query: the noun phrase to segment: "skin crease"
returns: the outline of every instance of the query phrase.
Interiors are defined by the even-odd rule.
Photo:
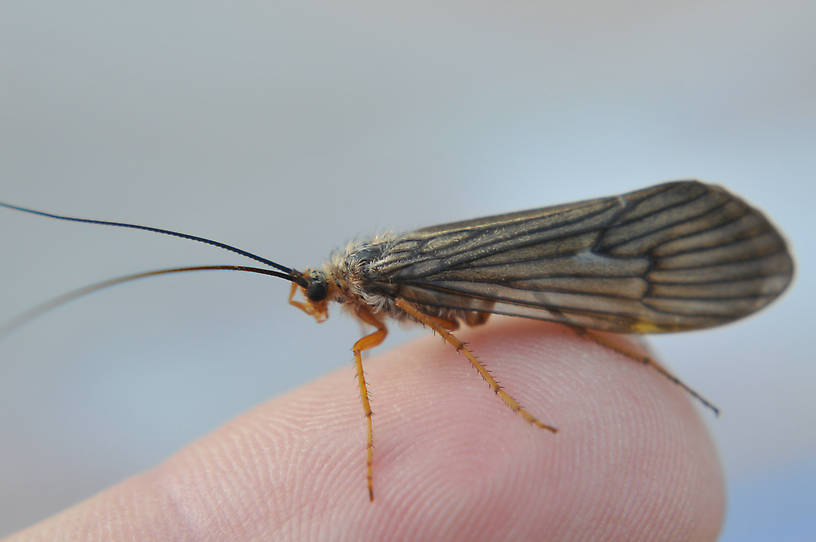
[[[369,504],[365,481],[365,427],[351,363],[343,369],[257,407],[172,456],[167,461],[7,539],[11,541],[236,540],[393,540],[500,540],[715,541],[723,521],[725,501],[723,476],[716,452],[700,416],[705,413],[683,391],[656,372],[575,335],[562,326],[510,318],[493,318],[488,325],[457,332],[507,390],[539,418],[560,428],[556,435],[527,424],[493,395],[464,358],[433,335],[364,361],[374,409],[374,502]]]

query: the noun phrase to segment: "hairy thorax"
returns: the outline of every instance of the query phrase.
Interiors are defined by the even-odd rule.
[[[386,316],[401,321],[414,319],[396,305],[394,300],[400,296],[401,285],[391,281],[389,273],[382,273],[379,269],[379,263],[389,260],[389,267],[394,268],[392,249],[396,237],[393,233],[387,232],[367,241],[352,241],[342,250],[334,252],[328,262],[324,264],[322,271],[331,287],[330,299],[341,304],[345,310],[357,315],[362,308],[377,316]],[[465,310],[418,303],[415,306],[425,314],[452,323],[452,329],[461,321],[471,326],[483,324],[488,318],[488,313],[481,310]]]
[[[376,263],[388,249],[395,236],[390,232],[376,236],[369,241],[350,241],[343,250],[333,252],[329,260],[324,264],[322,270],[331,286],[331,300],[338,302],[347,310],[355,312],[363,308],[375,315],[382,315],[402,320],[408,315],[394,304],[394,299],[399,292],[399,285],[391,284],[374,270]]]

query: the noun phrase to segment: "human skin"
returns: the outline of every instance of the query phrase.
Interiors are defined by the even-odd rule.
[[[352,365],[257,407],[175,454],[163,463],[6,539],[10,541],[161,541],[390,540],[699,541],[716,540],[722,523],[725,503],[723,477],[715,448],[689,395],[653,370],[585,339],[559,325],[497,317],[484,326],[457,332],[509,392],[544,422],[559,427],[557,435],[533,426],[508,409],[455,350],[433,335],[364,361],[374,412],[374,502],[369,502],[365,479],[365,426]]]

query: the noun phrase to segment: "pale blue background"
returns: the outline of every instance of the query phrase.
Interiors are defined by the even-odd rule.
[[[816,405],[813,333],[814,196],[816,95],[816,4],[808,1],[580,2],[285,2],[3,2],[0,6],[0,199],[76,215],[135,221],[213,237],[298,267],[316,264],[347,239],[390,227],[399,230],[445,221],[620,192],[672,178],[698,176],[725,184],[765,209],[788,234],[798,258],[798,281],[786,297],[755,318],[724,329],[655,339],[653,345],[683,379],[722,406],[723,417],[709,420],[727,470],[730,498],[724,540],[804,540],[816,530]],[[160,461],[179,448],[253,405],[350,361],[349,347],[360,330],[342,315],[319,327],[286,304],[287,284],[250,275],[205,274],[154,279],[98,294],[53,312],[0,343],[0,535],[23,527]],[[143,233],[65,224],[3,211],[0,215],[0,320],[80,285],[130,272],[175,265],[244,262],[207,247]],[[407,338],[397,331],[385,349]]]

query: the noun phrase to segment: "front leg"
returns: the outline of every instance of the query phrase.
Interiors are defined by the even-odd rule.
[[[355,360],[355,365],[363,408],[367,423],[366,464],[366,477],[370,500],[373,501],[373,428],[372,415],[362,363],[362,352],[375,347],[382,343],[387,334],[387,329],[384,324],[366,309],[359,309],[357,315],[362,321],[377,328],[374,332],[363,337],[354,343],[352,348]]]

